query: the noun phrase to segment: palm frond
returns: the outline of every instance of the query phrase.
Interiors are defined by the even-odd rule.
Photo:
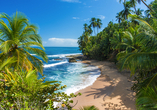
[[[136,52],[132,53],[129,53],[124,56],[122,56],[118,58],[119,60],[119,64],[120,70],[124,69],[125,68],[130,69],[132,73],[135,73],[135,71],[140,70],[148,70],[148,71],[153,69],[156,68],[157,64],[157,53],[155,52]]]

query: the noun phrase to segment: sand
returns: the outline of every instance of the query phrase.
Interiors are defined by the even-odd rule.
[[[84,106],[90,106],[94,105],[95,106],[100,110],[136,110],[135,103],[135,92],[133,92],[130,88],[132,87],[133,83],[133,82],[129,80],[130,73],[128,71],[124,72],[119,72],[114,63],[113,63],[106,61],[101,61],[89,60],[85,60],[87,61],[82,61],[82,63],[85,63],[97,66],[101,69],[101,74],[93,84],[93,85],[90,86],[77,92],[78,94],[78,92],[82,93],[82,95],[72,99],[75,102],[71,105],[74,106],[73,109],[78,109]]]

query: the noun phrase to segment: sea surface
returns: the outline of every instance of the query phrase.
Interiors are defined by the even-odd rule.
[[[63,91],[67,93],[68,94],[77,92],[77,91],[87,87],[93,84],[97,77],[100,76],[100,71],[97,67],[88,65],[89,64],[75,63],[70,63],[68,62],[68,58],[66,58],[66,56],[80,54],[82,54],[78,47],[45,47],[45,51],[48,57],[49,58],[48,63],[44,62],[44,70],[43,72],[46,77],[45,80],[47,81],[51,81],[55,80],[56,81],[60,81],[62,82],[61,85],[67,85],[67,89],[66,87]]]

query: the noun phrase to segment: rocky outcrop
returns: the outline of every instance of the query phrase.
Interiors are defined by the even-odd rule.
[[[77,62],[75,58],[71,57],[70,59],[69,57],[69,62]]]

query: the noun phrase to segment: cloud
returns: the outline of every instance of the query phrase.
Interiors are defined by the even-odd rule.
[[[70,39],[66,38],[68,39],[60,38],[49,38],[48,41],[50,41],[51,46],[55,46],[64,47],[78,47],[77,41],[79,40],[75,39]]]
[[[64,2],[75,3],[81,3],[81,1],[77,0],[60,0]]]
[[[43,45],[44,44],[48,43],[46,41],[42,41]]]
[[[81,19],[78,17],[71,17],[74,19]]]
[[[86,6],[87,8],[91,8],[93,6]]]
[[[101,20],[105,19],[105,16],[101,15],[98,15],[100,19],[103,19]]]
[[[89,18],[85,19],[83,20],[86,21],[90,20],[90,18]]]

